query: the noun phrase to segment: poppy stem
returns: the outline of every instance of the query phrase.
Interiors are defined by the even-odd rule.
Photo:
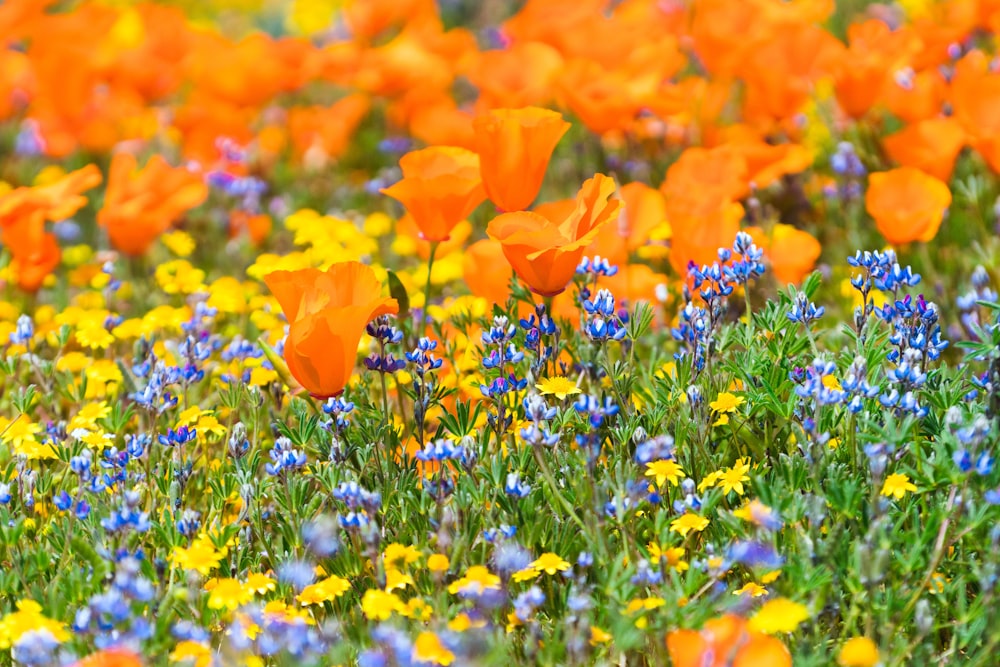
[[[440,242],[433,240],[430,244],[430,249],[428,261],[428,271],[424,295],[424,302],[421,317],[420,328],[418,334],[418,339],[422,334],[426,323],[428,308],[430,304],[430,300],[432,284],[432,270],[435,258],[436,252]]]

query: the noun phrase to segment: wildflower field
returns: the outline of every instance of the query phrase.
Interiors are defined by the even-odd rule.
[[[287,0],[6,0],[0,4],[0,665],[103,667],[586,665],[705,667],[1000,665],[1000,297],[1000,0]]]

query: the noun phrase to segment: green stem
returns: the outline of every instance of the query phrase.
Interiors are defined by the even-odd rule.
[[[439,242],[435,241],[430,243],[430,249],[428,261],[428,271],[424,294],[425,297],[422,312],[422,320],[420,323],[419,331],[417,332],[418,336],[422,335],[426,322],[428,308],[430,304],[431,291],[432,287],[432,270]]]
[[[577,514],[575,508],[561,492],[544,459],[539,447],[532,446],[534,457],[539,467],[540,472],[548,485],[552,493],[570,517],[582,531],[587,532],[586,526]]]

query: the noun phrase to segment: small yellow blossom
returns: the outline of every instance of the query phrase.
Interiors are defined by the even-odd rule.
[[[165,233],[160,237],[165,246],[176,256],[181,258],[185,258],[191,255],[195,248],[195,241],[191,235],[181,230],[175,230]]]
[[[880,660],[878,648],[872,640],[866,637],[854,637],[846,642],[841,649],[838,655],[837,662],[843,667],[875,667]]]
[[[383,554],[383,560],[386,566],[389,567],[397,565],[401,562],[403,566],[409,565],[418,561],[420,557],[420,553],[418,549],[411,545],[404,545],[397,543],[391,543],[386,548]]]
[[[32,600],[22,600],[16,603],[17,610],[6,615],[0,619],[0,649],[8,649],[19,640],[24,633],[31,631],[46,630],[59,642],[67,641],[69,634],[66,630],[64,624],[48,618],[42,614],[42,607]]]
[[[541,572],[535,568],[528,566],[530,567],[525,568],[514,573],[512,576],[513,582],[519,583],[536,579],[540,576]]]
[[[715,471],[705,476],[699,484],[698,489],[699,492],[703,492],[707,489],[714,487],[722,475],[722,471]]]
[[[427,631],[419,633],[414,643],[412,657],[415,662],[438,665],[446,667],[454,662],[455,657],[454,653],[449,650],[435,633]]]
[[[194,570],[205,576],[217,567],[219,563],[226,554],[225,550],[217,550],[211,540],[206,536],[201,536],[194,541],[189,548],[175,547],[170,559],[174,565],[183,569]]]
[[[204,644],[190,640],[179,642],[169,656],[171,662],[185,663],[194,667],[209,667],[212,663],[212,653],[210,647]]]
[[[766,588],[754,582],[749,582],[739,589],[733,592],[733,595],[740,596],[745,594],[755,598],[767,595],[768,593]]]
[[[581,389],[571,380],[565,377],[557,376],[543,379],[535,386],[542,395],[552,395],[561,400],[565,400],[567,397],[581,393]]]
[[[750,620],[748,625],[751,630],[771,634],[792,632],[803,622],[808,619],[810,615],[807,608],[801,604],[785,598],[777,598],[764,604]]]
[[[305,587],[300,594],[296,596],[296,600],[301,604],[305,606],[331,601],[338,598],[350,589],[350,584],[347,580],[335,575],[331,575],[325,579]]]
[[[492,574],[485,566],[470,566],[465,575],[451,584],[448,589],[450,594],[457,594],[461,592],[468,594],[480,595],[486,590],[496,590],[500,588],[501,581],[499,576]]]
[[[257,594],[264,594],[276,590],[276,583],[274,579],[262,573],[252,573],[248,575],[244,585],[250,590]]]
[[[566,561],[556,554],[551,552],[543,553],[538,559],[531,563],[531,567],[540,572],[543,572],[549,575],[554,575],[558,572],[567,571],[570,567],[570,563]]]
[[[737,465],[722,471],[719,479],[718,484],[726,495],[733,491],[740,495],[744,495],[744,489],[743,482],[748,482],[750,478],[747,474],[749,470],[749,465],[744,463],[738,463]]]
[[[397,569],[391,568],[386,571],[386,580],[385,591],[390,592],[404,589],[408,586],[413,586],[415,582],[412,576]]]
[[[717,413],[734,413],[745,401],[744,397],[735,395],[729,392],[723,392],[717,395],[717,399],[709,404],[713,411]]]
[[[210,589],[208,607],[212,609],[223,609],[232,611],[249,602],[253,596],[253,591],[245,587],[243,583],[235,579],[227,578],[214,581],[214,585]]]
[[[399,597],[392,593],[388,593],[378,589],[370,589],[365,592],[361,602],[363,614],[370,620],[384,621],[391,617],[393,613],[397,613],[401,612],[405,609],[405,605]]]
[[[590,638],[589,642],[591,646],[596,646],[600,644],[604,644],[610,642],[612,638],[611,634],[596,626],[592,625],[590,629]]]
[[[450,564],[448,557],[442,554],[432,554],[427,559],[427,567],[431,572],[440,573],[446,572],[449,568]]]
[[[916,485],[911,482],[907,474],[900,473],[894,473],[887,476],[882,487],[881,492],[881,496],[891,496],[898,500],[902,499],[908,491],[913,492],[917,491]]]
[[[661,459],[646,464],[646,469],[645,476],[650,477],[655,477],[657,486],[662,488],[668,480],[671,485],[676,486],[681,478],[685,474],[682,468],[675,460],[669,459]]]
[[[686,537],[690,531],[700,532],[704,530],[710,523],[709,519],[689,512],[671,521],[670,527],[671,531],[679,533],[682,537]]]

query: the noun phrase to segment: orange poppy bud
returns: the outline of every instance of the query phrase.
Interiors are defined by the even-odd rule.
[[[139,656],[131,651],[123,648],[110,648],[92,654],[74,663],[70,667],[142,667],[142,662]]]
[[[536,293],[543,296],[553,296],[562,292],[571,280],[586,248],[606,224],[615,219],[622,204],[621,200],[612,198],[616,185],[610,177],[598,174],[585,182],[577,195],[575,209],[563,220],[551,220],[535,212],[522,211],[503,214],[493,219],[488,225],[487,234],[502,245],[504,254],[518,276]]]
[[[529,207],[539,193],[554,148],[570,126],[558,112],[534,107],[527,107],[519,109],[496,109],[474,119],[475,145],[480,158],[480,169],[487,196],[502,211],[520,211]]]
[[[401,158],[400,163],[404,176],[403,180],[380,191],[401,202],[410,214],[419,230],[421,238],[428,241],[443,241],[448,239],[453,228],[470,214],[486,198],[479,172],[479,158],[474,152],[458,147],[439,146],[410,152]]]
[[[914,241],[931,241],[936,234],[952,198],[947,185],[938,179],[912,167],[904,167],[893,170],[869,174],[869,186],[865,200],[867,212],[874,218],[879,232],[892,244],[902,244]]]
[[[264,281],[277,300],[290,325],[284,348],[284,358],[293,377],[315,398],[324,400],[342,393],[350,378],[356,362],[358,345],[368,323],[377,317],[398,312],[398,305],[395,299],[381,296],[382,286],[372,268],[357,261],[332,264],[326,271],[311,268],[294,271],[274,271],[264,276]]]
[[[137,170],[136,156],[126,153],[117,153],[112,160],[104,204],[98,215],[98,223],[107,229],[112,245],[125,254],[135,257],[144,254],[156,239],[187,211],[199,205],[207,198],[208,189],[200,177],[183,167],[171,167],[162,156],[154,155],[143,168]]]

